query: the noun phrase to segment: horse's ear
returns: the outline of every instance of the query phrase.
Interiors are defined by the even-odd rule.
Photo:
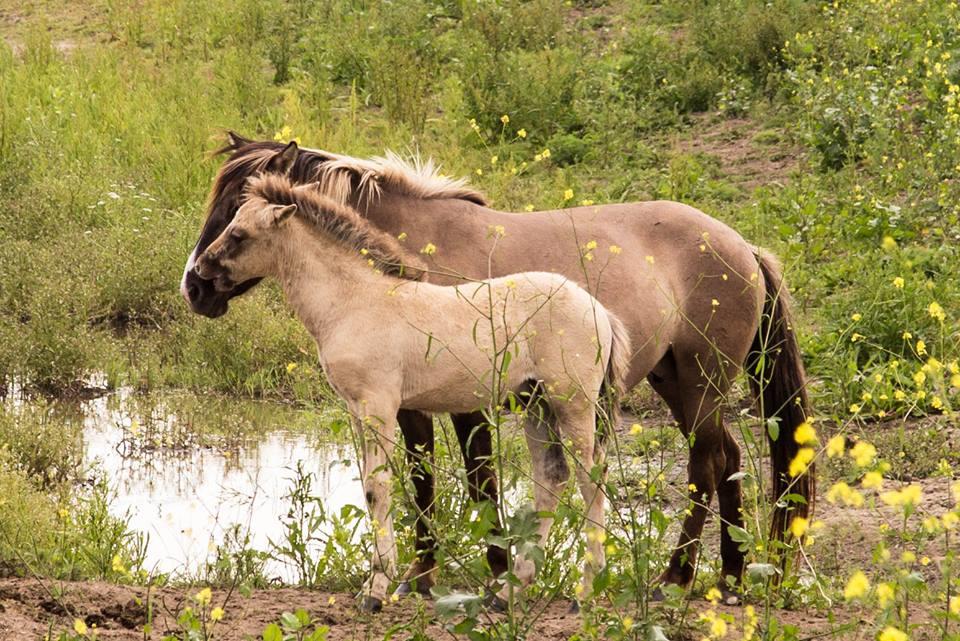
[[[299,149],[295,141],[290,141],[283,150],[276,153],[268,162],[265,170],[271,173],[287,174],[293,166],[297,159],[299,153]]]
[[[227,134],[230,149],[235,150],[249,144],[253,141],[246,138],[234,131],[228,129]]]
[[[291,204],[286,206],[276,207],[272,213],[273,217],[272,222],[273,226],[278,226],[287,220],[292,215],[296,212],[298,208],[297,204]]]

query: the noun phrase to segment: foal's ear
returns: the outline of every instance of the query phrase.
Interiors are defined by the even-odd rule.
[[[271,222],[273,226],[279,226],[297,211],[298,207],[295,203],[289,205],[275,208],[272,213],[272,220]]]
[[[299,149],[295,141],[290,141],[284,149],[278,152],[267,162],[266,171],[272,173],[287,174],[293,166],[297,159],[299,153]]]

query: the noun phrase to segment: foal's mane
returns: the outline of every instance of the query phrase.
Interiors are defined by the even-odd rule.
[[[265,204],[284,205],[297,205],[297,216],[323,234],[332,238],[372,262],[374,267],[386,274],[410,280],[420,280],[426,275],[426,266],[419,257],[406,250],[396,238],[373,225],[355,210],[347,205],[336,202],[317,188],[317,183],[295,185],[285,176],[274,174],[261,174],[247,179],[246,199],[261,199]]]
[[[460,199],[483,205],[487,204],[486,198],[478,191],[469,186],[464,178],[456,179],[442,175],[431,157],[425,160],[416,155],[406,159],[389,150],[385,152],[385,156],[362,159],[309,148],[300,148],[287,174],[295,183],[318,182],[320,191],[338,203],[346,204],[353,195],[357,201],[369,201],[384,192],[392,192],[423,199]],[[283,143],[272,141],[250,141],[231,133],[231,142],[214,154],[231,153],[230,157],[224,164],[218,176],[214,190],[222,192],[229,188],[231,182],[265,171],[271,159],[287,146]]]

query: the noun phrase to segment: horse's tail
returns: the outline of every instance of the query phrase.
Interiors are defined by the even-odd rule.
[[[815,494],[814,464],[811,460],[805,471],[796,476],[791,476],[790,467],[801,446],[795,439],[795,431],[810,415],[803,362],[790,316],[790,299],[782,274],[782,267],[774,256],[761,250],[756,250],[765,291],[762,317],[746,365],[752,390],[759,407],[762,418],[767,419],[765,427],[770,443],[772,462],[772,493],[775,502],[771,534],[776,539],[782,539],[791,515],[807,518],[813,513]],[[788,496],[801,498],[791,506]],[[774,419],[775,426],[768,419]]]
[[[601,389],[601,398],[604,403],[603,409],[606,413],[605,419],[607,426],[599,431],[598,439],[602,447],[607,433],[616,429],[621,419],[620,401],[626,392],[626,378],[629,371],[631,360],[631,340],[626,327],[618,317],[607,310],[606,314],[612,331],[611,345],[604,380]]]

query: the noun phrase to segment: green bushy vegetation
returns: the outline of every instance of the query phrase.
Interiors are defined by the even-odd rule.
[[[208,157],[224,127],[260,138],[298,138],[306,145],[359,156],[414,149],[441,162],[447,175],[468,175],[498,208],[517,210],[658,198],[683,200],[726,222],[785,261],[816,409],[842,438],[816,451],[829,459],[827,503],[869,508],[890,521],[875,548],[867,588],[847,565],[826,577],[810,570],[771,591],[760,468],[745,479],[752,522],[737,540],[755,555],[747,592],[768,606],[823,607],[842,602],[882,634],[889,628],[921,634],[910,622],[910,604],[922,600],[941,638],[955,638],[960,607],[952,572],[956,502],[923,511],[914,490],[881,490],[875,477],[949,479],[957,462],[945,430],[960,399],[960,248],[960,8],[951,1],[765,2],[758,0],[471,1],[251,0],[38,3],[22,22],[1,25],[0,66],[0,376],[53,392],[78,389],[92,371],[145,390],[166,386],[308,400],[319,397],[313,345],[270,285],[259,287],[216,322],[191,315],[177,290],[183,264],[196,240],[217,159]],[[79,458],[69,439],[51,439],[42,412],[0,422],[1,557],[58,576],[116,578],[138,565],[138,542],[105,515],[103,492],[68,489]],[[600,577],[613,603],[594,612],[586,635],[633,639],[642,628],[619,607],[636,598],[649,616],[645,589],[673,537],[661,499],[672,460],[620,488],[652,515],[639,534],[627,524],[612,534],[611,564],[625,571]],[[344,562],[349,513],[325,557],[310,560],[298,538],[280,542],[312,586],[328,566],[345,582],[360,553]],[[944,414],[943,422],[924,427],[924,447],[912,447],[902,429],[885,429],[876,439],[881,456],[845,455],[846,447],[891,417]],[[254,581],[258,559],[240,547],[209,574]],[[480,514],[468,541],[444,541],[445,552],[472,546],[470,573],[483,572],[479,553],[490,522]],[[547,555],[547,579],[535,589],[560,593],[574,584],[555,560]],[[761,614],[765,638],[806,638],[767,610]],[[711,640],[735,617],[711,609],[699,623]],[[644,458],[659,457],[667,437],[659,434],[630,445]],[[445,602],[479,626],[476,603],[453,595]],[[762,452],[746,423],[739,427],[755,462]],[[298,498],[306,520],[317,508],[305,489]],[[657,639],[659,627],[642,621],[644,638]],[[682,607],[663,616],[672,625],[686,614]],[[44,532],[27,551],[25,532]],[[748,640],[746,613],[735,624]],[[574,511],[557,519],[573,528]],[[511,531],[526,532],[522,514]]]

